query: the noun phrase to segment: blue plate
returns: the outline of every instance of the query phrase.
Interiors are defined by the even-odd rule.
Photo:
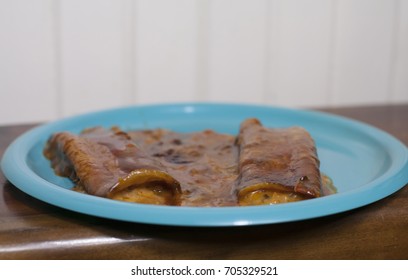
[[[36,127],[17,138],[7,149],[1,163],[4,174],[14,185],[31,196],[51,204],[70,210],[101,217],[126,221],[153,224],[185,226],[235,226],[269,224],[307,219],[324,216],[349,210],[366,205],[390,195],[404,186],[408,181],[408,148],[389,134],[368,125],[345,118],[318,112],[259,106],[202,103],[204,104],[175,104],[128,107],[76,116]],[[302,126],[311,133],[316,143],[322,171],[331,177],[338,189],[338,194],[316,199],[277,205],[238,207],[183,207],[147,205],[116,201],[71,191],[72,183],[69,179],[56,176],[42,153],[45,142],[52,133],[62,131],[69,131],[77,133],[86,127],[119,125],[123,130],[165,128],[181,132],[197,131],[210,128],[221,133],[237,134],[240,122],[249,117],[259,118],[265,126],[273,127]]]

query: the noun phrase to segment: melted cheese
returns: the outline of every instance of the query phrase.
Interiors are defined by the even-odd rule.
[[[301,195],[294,193],[286,192],[282,192],[271,190],[260,189],[247,193],[239,199],[239,205],[242,206],[261,205],[276,204],[285,203],[298,201],[306,199]]]
[[[173,192],[167,188],[160,185],[152,184],[145,184],[140,186],[134,187],[129,187],[122,190],[114,194],[111,198],[117,200],[129,202],[146,204],[165,205],[173,205],[175,204]]]

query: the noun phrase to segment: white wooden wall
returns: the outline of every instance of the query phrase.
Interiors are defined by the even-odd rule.
[[[408,1],[400,0],[162,0],[0,0],[0,124],[47,121],[79,113],[128,104],[139,104],[188,101],[210,101],[258,103],[294,107],[332,106],[408,102]]]

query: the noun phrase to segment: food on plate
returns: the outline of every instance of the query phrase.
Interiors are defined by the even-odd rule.
[[[299,127],[277,128],[266,128],[256,119],[247,119],[241,124],[238,136],[220,133],[210,130],[187,133],[183,133],[162,129],[123,131],[117,127],[107,129],[100,127],[89,128],[77,135],[67,132],[60,132],[51,136],[44,149],[44,155],[49,159],[56,174],[70,178],[75,184],[74,190],[92,195],[130,202],[149,204],[189,206],[240,206],[283,203],[315,198],[334,193],[335,189],[330,178],[320,173],[318,157],[313,139],[305,129]]]
[[[181,191],[179,182],[167,173],[165,167],[156,159],[146,154],[136,146],[127,134],[116,128],[106,130],[99,127],[85,130],[79,137],[68,132],[57,133],[51,137],[44,151],[45,156],[51,160],[51,164],[57,174],[71,178],[77,185],[77,189],[89,194],[121,200],[125,200],[130,195],[133,202],[174,205],[179,204]]]
[[[263,127],[258,119],[250,119],[242,122],[238,136],[239,156],[239,165],[237,185],[238,197],[240,205],[246,205],[278,203],[297,201],[309,198],[315,198],[321,196],[321,177],[319,167],[319,161],[313,139],[307,131],[301,127],[277,128],[273,129]]]

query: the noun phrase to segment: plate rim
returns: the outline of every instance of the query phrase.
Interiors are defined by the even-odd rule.
[[[188,102],[184,103],[169,103],[142,105],[133,105],[94,111],[65,118],[40,125],[28,130],[19,136],[6,148],[1,161],[1,167],[6,178],[15,186],[27,194],[47,203],[76,212],[106,218],[131,222],[176,226],[202,226],[206,227],[235,226],[270,224],[302,220],[326,216],[358,208],[382,199],[404,187],[408,180],[408,149],[401,141],[392,135],[376,127],[357,120],[325,112],[306,109],[300,109],[263,105],[233,103]],[[42,178],[29,168],[26,159],[28,154],[40,139],[46,137],[42,134],[64,124],[94,117],[103,114],[138,109],[148,110],[164,108],[206,108],[211,111],[215,107],[219,108],[226,107],[269,110],[302,114],[333,121],[359,128],[371,136],[376,136],[380,135],[381,143],[387,142],[386,146],[392,150],[398,149],[399,162],[393,162],[388,171],[369,183],[356,189],[332,196],[322,197],[317,200],[309,200],[296,202],[296,208],[292,203],[275,205],[236,207],[194,207],[162,206],[139,204],[123,202],[77,193],[54,184]],[[150,215],[143,217],[122,217],[118,211],[107,212],[100,204],[109,208],[132,211],[149,211]],[[379,193],[373,193],[371,199],[363,198],[356,201],[356,196],[367,191],[380,184],[384,185]],[[172,219],[150,219],[155,215],[161,214],[163,211],[183,218],[176,221]],[[316,212],[316,206],[332,204],[337,201],[344,202],[347,206],[336,204],[330,209],[322,213]],[[285,211],[298,208],[309,213],[308,215],[288,215]],[[272,218],[264,217],[270,211],[282,216]],[[35,174],[30,184],[35,186],[29,187],[24,180]],[[75,199],[77,205],[76,209],[72,209],[72,203],[66,203],[71,199]],[[51,194],[45,195],[40,190],[42,184]],[[262,218],[250,219],[250,215],[261,214]],[[49,201],[47,196],[56,195],[53,201]],[[94,203],[99,207],[93,208],[89,207],[89,203]],[[232,220],[231,216],[240,217]],[[30,137],[37,141],[29,141]],[[390,171],[389,177],[384,176]],[[60,196],[66,198],[65,202]]]

